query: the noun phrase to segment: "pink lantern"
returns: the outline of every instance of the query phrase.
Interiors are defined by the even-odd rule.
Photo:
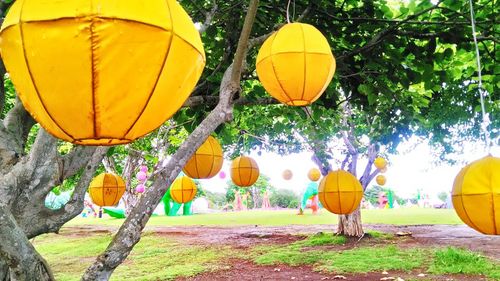
[[[221,179],[225,179],[226,177],[226,175],[224,171],[221,171],[219,174],[219,178]]]
[[[140,168],[140,171],[146,173],[148,172],[148,167],[144,165],[143,164]]]
[[[138,186],[137,184],[136,190],[135,188],[136,193],[144,193],[145,189],[145,185],[143,184],[139,184]]]
[[[147,177],[147,174],[145,172],[141,171],[139,172],[138,172],[136,176],[139,181],[142,182],[146,181]]]

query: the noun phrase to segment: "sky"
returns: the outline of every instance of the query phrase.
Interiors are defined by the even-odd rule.
[[[409,141],[399,146],[397,155],[389,155],[388,159],[389,163],[388,170],[385,174],[387,181],[385,187],[390,187],[400,196],[404,198],[411,198],[417,193],[417,189],[421,189],[423,194],[429,194],[431,199],[436,199],[439,192],[450,192],[453,184],[453,180],[463,166],[488,154],[482,145],[465,144],[465,153],[456,157],[462,162],[455,165],[450,165],[443,163],[436,164],[432,155],[432,148],[425,143],[416,144]],[[260,156],[256,153],[251,153],[250,156],[255,159],[260,168],[260,172],[271,178],[270,182],[274,187],[292,190],[300,196],[308,184],[307,172],[316,165],[311,161],[312,152],[305,152],[283,156],[273,153],[262,152]],[[221,179],[219,175],[209,180],[199,180],[203,187],[214,192],[225,193],[226,181],[230,179],[229,172],[230,161],[226,159],[222,170],[226,175],[226,179]],[[292,179],[287,181],[282,178],[282,172],[286,169],[290,169],[293,173]],[[500,146],[491,148],[491,154],[500,158]],[[358,167],[358,175],[366,165],[366,160],[360,160]],[[376,182],[372,181],[368,188]]]

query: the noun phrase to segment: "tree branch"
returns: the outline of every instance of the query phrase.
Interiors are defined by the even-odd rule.
[[[205,13],[205,19],[204,23],[200,26],[199,31],[200,33],[204,33],[206,30],[211,24],[214,16],[218,8],[218,6],[216,2],[216,0],[213,0],[213,5],[211,10]]]

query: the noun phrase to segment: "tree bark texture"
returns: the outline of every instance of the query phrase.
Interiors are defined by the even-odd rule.
[[[226,70],[220,86],[220,98],[217,106],[190,135],[187,139],[172,156],[167,163],[161,162],[151,177],[153,184],[141,197],[107,248],[86,271],[81,280],[108,280],[113,272],[126,258],[140,239],[142,231],[154,210],[155,206],[160,202],[168,187],[175,179],[196,150],[219,125],[232,119],[233,98],[240,90],[241,73],[247,52],[248,41],[256,14],[259,0],[251,0],[232,65]]]

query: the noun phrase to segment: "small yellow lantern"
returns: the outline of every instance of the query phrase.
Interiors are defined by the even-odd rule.
[[[231,165],[231,171],[230,169],[231,178],[235,185],[242,187],[248,187],[252,185],[256,182],[258,178],[260,173],[259,168],[255,160],[249,157],[241,156],[234,159]]]
[[[382,169],[386,168],[387,165],[387,161],[385,159],[381,157],[377,157],[374,161],[374,164],[377,169],[382,170]]]
[[[223,154],[222,149],[218,141],[213,137],[209,136],[207,140],[201,145],[189,161],[188,161],[183,170],[189,177],[197,179],[206,179],[211,178],[217,174],[221,170],[223,163]]]
[[[91,199],[94,204],[102,207],[105,206],[114,206],[118,204],[125,191],[125,183],[122,178],[117,175],[109,173],[102,173],[94,178],[91,182],[89,188],[89,194]]]
[[[383,167],[385,168],[380,169],[380,173],[386,173],[387,171],[387,167]]]
[[[112,145],[128,143],[156,129],[175,113],[183,104],[198,81],[205,64],[205,56],[200,36],[189,16],[176,0],[118,1],[104,1],[16,0],[7,14],[0,31],[0,46],[2,58],[24,106],[37,122],[52,135],[63,140],[82,145]]]
[[[263,44],[258,54],[256,64],[257,74],[263,86],[269,94],[284,104],[296,106],[303,106],[311,104],[319,98],[325,90],[332,79],[336,67],[336,63],[327,39],[312,25],[300,23],[290,23],[285,25],[267,39]]]
[[[181,176],[174,181],[171,186],[169,190],[171,197],[175,202],[180,203],[185,203],[189,202],[194,199],[195,195],[196,195],[197,191],[196,183],[190,178],[186,176]]]
[[[349,214],[356,210],[360,205],[363,194],[363,189],[359,181],[351,173],[341,170],[331,172],[321,180],[318,190],[319,199],[323,207],[329,211],[336,214]]]
[[[385,176],[383,175],[378,175],[376,178],[376,180],[377,184],[381,186],[385,185],[385,184],[387,180]]]
[[[500,235],[500,158],[489,155],[466,166],[459,172],[454,181],[452,193],[452,202],[456,212],[463,222],[472,228],[484,234],[495,235]]]
[[[291,170],[287,169],[283,171],[282,175],[283,179],[288,180],[290,180],[293,176],[293,174]]]
[[[321,174],[320,170],[316,168],[313,168],[309,170],[308,174],[308,178],[312,181],[318,181],[320,179],[321,175]]]

